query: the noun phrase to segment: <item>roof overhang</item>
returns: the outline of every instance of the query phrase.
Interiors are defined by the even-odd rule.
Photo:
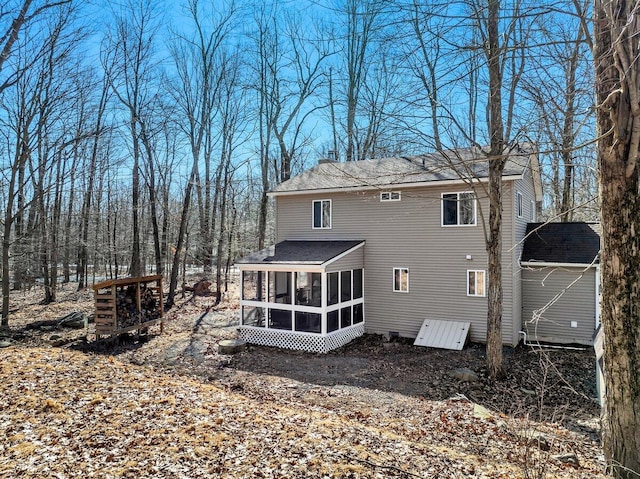
[[[271,191],[266,194],[270,197],[321,194],[364,192],[369,191],[380,191],[395,190],[411,188],[457,185],[468,185],[471,183],[484,183],[488,182],[488,178],[475,178],[471,179],[458,179],[421,182],[393,183],[377,185],[366,185],[350,187],[338,188],[310,189],[306,190],[284,191],[279,192],[275,191]],[[519,174],[517,175],[506,175],[502,177],[503,181],[513,181],[522,179],[523,175]]]
[[[287,240],[238,260],[235,264],[240,270],[285,271],[294,270],[304,272],[322,272],[330,265],[364,246],[365,240]]]

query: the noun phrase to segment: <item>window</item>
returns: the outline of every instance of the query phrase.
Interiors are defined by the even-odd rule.
[[[531,222],[535,222],[536,220],[536,202],[533,200],[531,200],[531,207],[530,218]]]
[[[394,268],[393,271],[394,275],[393,284],[393,292],[409,292],[409,272],[408,268]]]
[[[520,219],[524,216],[523,209],[523,197],[522,193],[518,191],[517,193],[516,191],[516,207],[517,215]]]
[[[363,295],[363,269],[357,269],[353,271],[353,299],[360,299]]]
[[[380,201],[384,202],[387,201],[400,201],[401,199],[401,192],[399,191],[389,191],[385,192],[381,192],[380,195]]]
[[[342,302],[346,302],[352,300],[351,285],[351,270],[344,270],[346,271],[341,271],[340,276],[341,285],[340,286],[341,291],[340,300]]]
[[[462,192],[460,193],[446,193],[442,194],[442,226],[472,225],[476,225],[476,204],[475,195],[470,192]]]
[[[331,229],[331,200],[313,200],[313,229]]]
[[[467,281],[467,295],[470,296],[482,297],[486,296],[485,286],[486,282],[486,274],[485,270],[468,270],[467,273],[468,280]]]
[[[332,272],[327,274],[327,305],[332,305],[337,304],[339,300],[338,281],[338,272]]]

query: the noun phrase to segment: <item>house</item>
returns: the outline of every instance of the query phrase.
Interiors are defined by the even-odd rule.
[[[599,324],[599,253],[600,247],[599,224],[578,223],[532,223],[528,225],[521,260],[523,327],[529,341],[571,344],[592,345],[595,331]]]
[[[483,218],[488,216],[487,180],[488,166],[485,153],[473,147],[418,156],[377,159],[343,163],[325,161],[279,185],[270,192],[276,207],[276,244],[268,249],[254,253],[235,262],[242,273],[240,337],[252,343],[323,352],[339,347],[365,332],[415,338],[425,318],[469,322],[471,341],[486,341],[487,291],[487,258]],[[534,222],[542,194],[538,159],[531,148],[517,148],[509,152],[503,174],[503,309],[502,338],[505,345],[515,345],[520,341],[523,322],[521,269],[519,263],[528,223]]]

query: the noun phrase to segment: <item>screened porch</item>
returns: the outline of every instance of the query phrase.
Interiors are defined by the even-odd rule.
[[[318,352],[326,352],[341,346],[364,333],[364,271],[362,265],[362,241],[287,241],[238,261],[242,279],[241,298],[241,317],[240,336],[250,343]]]

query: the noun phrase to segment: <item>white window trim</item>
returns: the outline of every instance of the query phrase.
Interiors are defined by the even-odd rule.
[[[486,297],[487,277],[486,270],[467,270],[466,278],[466,282],[467,296],[470,297]],[[469,277],[471,272],[476,273],[476,282],[475,287],[476,293],[471,294],[469,288]],[[484,284],[482,289],[484,294],[477,294],[477,289],[478,291],[477,284],[478,284],[477,279],[477,273],[482,273],[484,280]]]
[[[380,201],[382,202],[401,201],[401,191],[384,191],[380,192]],[[397,195],[397,198],[394,198],[394,195]],[[386,198],[384,197],[387,196]]]
[[[462,191],[460,192],[449,192],[441,193],[441,227],[471,227],[477,225],[477,199],[474,191]],[[459,207],[460,203],[460,194],[473,194],[473,208],[474,222],[467,224],[460,224],[460,211]],[[457,197],[456,203],[457,207],[457,224],[445,225],[444,222],[444,195],[451,195],[456,193]]]
[[[410,282],[409,273],[409,268],[403,267],[394,267],[393,270],[392,280],[392,284],[393,292],[406,293],[410,292],[409,291],[409,280]],[[396,275],[396,271],[399,271],[397,270],[401,271],[400,275],[402,275],[402,271],[406,271],[406,290],[398,289],[396,289],[395,279]],[[402,283],[402,281],[399,282]]]
[[[516,214],[518,218],[523,218],[524,216],[524,200],[523,195],[520,191],[516,191]]]
[[[332,199],[320,199],[318,200],[312,200],[312,229],[316,230],[323,229],[332,229],[332,217],[333,213],[332,204]],[[320,201],[321,205],[321,216],[322,214],[322,202],[329,202],[329,226],[322,226],[316,227],[314,219],[315,211],[315,203]]]

